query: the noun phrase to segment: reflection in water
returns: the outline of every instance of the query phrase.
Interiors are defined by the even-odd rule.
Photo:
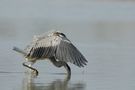
[[[66,79],[55,79],[50,83],[36,83],[35,80],[36,79],[34,74],[34,78],[32,74],[31,75],[29,74],[30,75],[27,74],[23,80],[22,86],[23,84],[22,90],[84,90],[85,84],[83,83],[79,83],[81,82],[72,84],[70,83],[69,85],[70,77],[68,76],[64,78]]]

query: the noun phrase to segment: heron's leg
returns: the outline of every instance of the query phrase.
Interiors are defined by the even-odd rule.
[[[24,66],[30,69],[30,70],[34,70],[33,71],[36,75],[37,77],[38,73],[38,70],[32,67],[32,65],[36,62],[24,62],[23,65]],[[27,66],[27,63],[31,63],[29,64]]]
[[[67,71],[68,75],[71,75],[71,70],[69,66],[66,62],[62,61],[55,61],[57,60],[53,57],[51,57],[50,60],[53,64],[54,65],[57,67],[61,67],[64,66],[64,67]]]

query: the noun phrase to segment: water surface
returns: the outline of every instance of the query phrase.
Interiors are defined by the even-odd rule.
[[[1,90],[134,90],[135,88],[135,51],[135,6],[133,1],[98,1],[90,1],[86,0],[84,1],[80,0],[66,1],[58,0],[54,1],[47,1],[41,0],[41,2],[37,1],[26,1],[28,0],[18,1],[19,0],[9,1],[5,0],[0,2],[0,39],[0,87]],[[29,73],[24,73],[28,70],[22,66],[24,59],[21,55],[17,53],[12,50],[13,46],[17,46],[23,49],[32,39],[33,35],[40,34],[53,29],[59,30],[64,32],[67,36],[73,43],[82,53],[86,58],[88,62],[87,66],[83,68],[79,68],[69,63],[72,70],[72,74],[71,78],[67,81],[64,68],[57,68],[51,64],[48,60],[39,61],[33,66],[39,70],[39,76],[35,78]]]

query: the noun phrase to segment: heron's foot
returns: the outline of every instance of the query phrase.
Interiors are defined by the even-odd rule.
[[[38,70],[37,71],[34,67],[35,70],[32,70],[31,73],[32,74],[36,76],[38,76],[39,73]]]

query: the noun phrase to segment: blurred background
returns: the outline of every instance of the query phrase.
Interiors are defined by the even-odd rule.
[[[23,49],[26,45],[30,43],[34,35],[38,35],[47,32],[51,30],[57,30],[63,32],[73,43],[82,53],[88,61],[88,65],[83,68],[79,68],[71,64],[68,64],[71,66],[73,75],[69,85],[70,86],[65,89],[70,90],[74,88],[78,90],[131,90],[135,90],[135,50],[135,4],[134,0],[0,0],[0,63],[0,89],[7,90],[31,90],[21,83],[25,81],[24,76],[25,69],[22,65],[22,62],[24,62],[24,58],[19,54],[13,51],[12,50],[13,46],[17,46]],[[40,71],[40,75],[36,82],[28,87],[32,86],[35,87],[34,90],[43,90],[49,87],[45,87],[52,82],[61,77],[62,76],[57,75],[53,75],[53,73],[61,73],[65,72],[63,68],[57,68],[53,66],[50,62],[46,61],[38,61],[34,66]],[[46,78],[48,80],[43,80],[42,78]],[[50,90],[56,90],[51,88]]]

